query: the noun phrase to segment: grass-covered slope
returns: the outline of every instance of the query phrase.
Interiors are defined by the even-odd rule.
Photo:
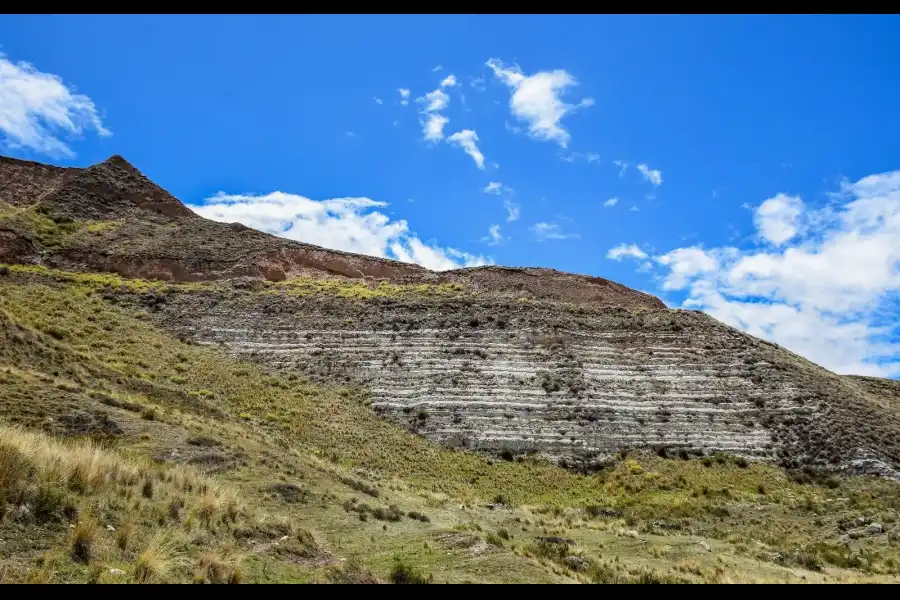
[[[837,478],[803,481],[777,468],[720,455],[697,461],[651,455],[624,456],[609,468],[585,477],[536,461],[491,461],[471,453],[447,450],[378,418],[368,406],[366,390],[315,385],[298,376],[268,372],[258,366],[236,361],[215,348],[192,345],[157,328],[148,313],[121,302],[122,290],[146,291],[164,284],[14,266],[0,268],[0,495],[0,576],[5,581],[398,581],[421,578],[437,581],[741,581],[894,580],[900,569],[900,548],[895,530],[900,502],[897,484],[873,478]]]

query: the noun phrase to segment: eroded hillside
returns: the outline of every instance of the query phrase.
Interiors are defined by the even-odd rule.
[[[0,444],[4,496],[0,524],[0,581],[391,581],[412,576],[437,581],[657,582],[750,581],[893,581],[900,565],[900,542],[895,531],[900,508],[896,483],[867,477],[811,477],[720,453],[693,460],[639,452],[620,456],[594,475],[579,475],[537,459],[489,460],[471,452],[447,450],[376,416],[363,388],[323,382],[233,359],[216,345],[197,345],[158,326],[161,298],[210,293],[209,284],[175,285],[17,266],[0,269],[0,422],[76,442],[57,443],[10,432]],[[89,487],[51,467],[53,459],[76,471],[89,464]],[[85,448],[86,438],[106,449]],[[8,464],[26,464],[25,470],[11,471]]]

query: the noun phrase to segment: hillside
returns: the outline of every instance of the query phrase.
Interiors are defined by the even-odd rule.
[[[477,268],[435,274],[413,265],[326,250],[199,218],[119,157],[85,169],[62,169],[6,158],[0,165],[0,269],[0,581],[348,581],[525,582],[895,581],[900,571],[898,468],[900,464],[900,411],[894,382],[837,376],[771,344],[749,337],[700,313],[666,309],[657,299],[605,280],[538,269]]]

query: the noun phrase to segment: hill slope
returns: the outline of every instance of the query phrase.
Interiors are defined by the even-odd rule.
[[[36,263],[77,270],[109,271],[126,276],[177,281],[200,281],[252,275],[275,281],[298,276],[372,278],[408,283],[461,283],[510,295],[546,297],[599,305],[627,305],[665,308],[659,299],[600,278],[566,274],[548,269],[519,269],[488,267],[436,273],[412,264],[330,250],[261,233],[239,224],[225,224],[201,218],[117,155],[87,169],[65,169],[0,157],[0,261]]]
[[[898,484],[855,474],[874,473],[896,478],[900,458],[900,407],[891,381],[841,377],[696,312],[666,310],[657,299],[608,281],[538,269],[477,268],[435,274],[416,266],[326,250],[199,218],[120,158],[84,169],[61,169],[10,159],[0,159],[0,260],[0,311],[0,426],[5,439],[0,449],[0,581],[232,580],[267,581],[388,581],[421,574],[439,581],[713,581],[892,580],[900,571]],[[99,469],[90,490],[49,464],[74,469],[91,453],[141,480]],[[93,543],[87,557],[80,555],[70,523]],[[102,449],[32,437],[26,432],[102,445]],[[117,538],[123,522],[134,537],[122,547]],[[150,577],[141,565],[155,555],[160,565]],[[160,482],[160,493],[142,491],[147,479]]]

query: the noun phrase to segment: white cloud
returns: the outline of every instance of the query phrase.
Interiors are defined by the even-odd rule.
[[[93,131],[101,136],[112,135],[104,126],[93,101],[88,96],[76,93],[66,85],[59,76],[39,71],[32,65],[25,62],[13,63],[0,52],[0,137],[7,147],[27,148],[54,157],[72,157],[76,154],[60,137],[77,137],[88,131]]]
[[[585,162],[590,163],[599,162],[601,158],[599,154],[595,153],[586,153],[574,152],[567,155],[562,156],[561,159],[566,162],[572,163],[580,160],[584,160]]]
[[[442,65],[438,64],[432,70],[432,72],[438,72],[443,69]]]
[[[495,246],[503,243],[507,239],[500,233],[500,226],[496,224],[489,226],[488,235],[481,240],[487,242],[489,246]]]
[[[457,79],[454,74],[450,74],[440,82],[440,87],[443,88],[448,87],[452,87],[457,85]]]
[[[400,104],[405,106],[408,105],[409,98],[410,94],[410,90],[405,88],[398,88],[398,92],[400,96]]]
[[[655,186],[659,186],[663,181],[660,170],[650,169],[647,164],[642,163],[635,166],[645,179]]]
[[[619,177],[623,177],[630,164],[626,161],[618,160],[614,160],[613,163],[615,165],[619,168]]]
[[[536,237],[537,241],[570,239],[576,239],[580,237],[578,234],[564,233],[561,229],[558,224],[543,222],[537,223],[531,228]]]
[[[380,98],[376,96],[372,98],[374,100],[376,104],[382,105],[383,103],[382,99],[380,99]]]
[[[417,102],[424,105],[423,111],[427,112],[435,112],[443,110],[449,105],[450,98],[446,93],[439,89],[437,89],[425,94],[425,96],[417,98]]]
[[[777,246],[782,245],[798,234],[799,219],[803,213],[803,201],[798,197],[779,194],[764,201],[755,211],[755,223],[760,235],[764,239]]]
[[[625,245],[627,244],[620,244],[620,245],[610,249],[606,256],[609,259],[620,261],[626,257],[642,260],[648,258],[648,255],[635,244]]]
[[[498,195],[508,195],[513,194],[514,190],[500,182],[492,181],[482,189],[483,193]]]
[[[504,206],[507,211],[507,222],[512,222],[518,220],[520,216],[520,207],[509,200],[504,200]]]
[[[520,120],[528,123],[530,135],[536,139],[555,142],[565,148],[570,140],[570,134],[561,124],[561,120],[579,107],[587,107],[593,105],[593,99],[586,98],[576,105],[565,103],[562,98],[568,88],[578,85],[577,80],[564,70],[544,71],[526,76],[516,64],[508,68],[499,59],[491,58],[485,64],[494,71],[495,76],[512,89],[509,105],[512,114]]]
[[[318,201],[294,194],[275,192],[264,195],[229,195],[221,192],[199,204],[189,207],[203,217],[222,222],[239,222],[250,227],[282,237],[339,250],[415,263],[433,270],[442,270],[493,263],[488,259],[452,248],[425,243],[410,231],[406,220],[393,221],[377,209],[386,207],[387,203],[364,198],[341,198]]]
[[[484,77],[479,77],[477,78],[472,78],[470,81],[470,86],[478,91],[483,91],[486,89]]]
[[[422,114],[425,119],[421,121],[423,129],[423,136],[425,140],[435,142],[444,138],[443,128],[450,120],[443,115],[439,114],[439,111],[444,110],[449,104],[450,97],[440,89],[437,89],[427,93],[422,97],[417,98],[416,102],[423,105]]]
[[[449,119],[439,114],[427,114],[423,125],[423,136],[426,141],[438,141],[444,138],[443,130],[444,126],[449,122]]]
[[[900,341],[897,328],[900,293],[900,171],[871,175],[853,183],[843,183],[841,193],[823,208],[808,207],[798,198],[781,194],[762,203],[753,216],[761,245],[748,248],[724,247],[705,249],[699,247],[679,248],[653,259],[666,270],[662,282],[663,289],[686,291],[685,307],[702,309],[728,324],[781,345],[836,372],[886,376],[900,376]]]
[[[447,141],[452,144],[457,145],[463,149],[465,153],[471,157],[479,169],[484,169],[484,156],[477,146],[478,137],[476,131],[466,129],[455,133],[448,137]]]
[[[605,207],[612,207],[616,205],[618,203],[619,199],[616,197],[611,197],[603,203],[604,208]]]

